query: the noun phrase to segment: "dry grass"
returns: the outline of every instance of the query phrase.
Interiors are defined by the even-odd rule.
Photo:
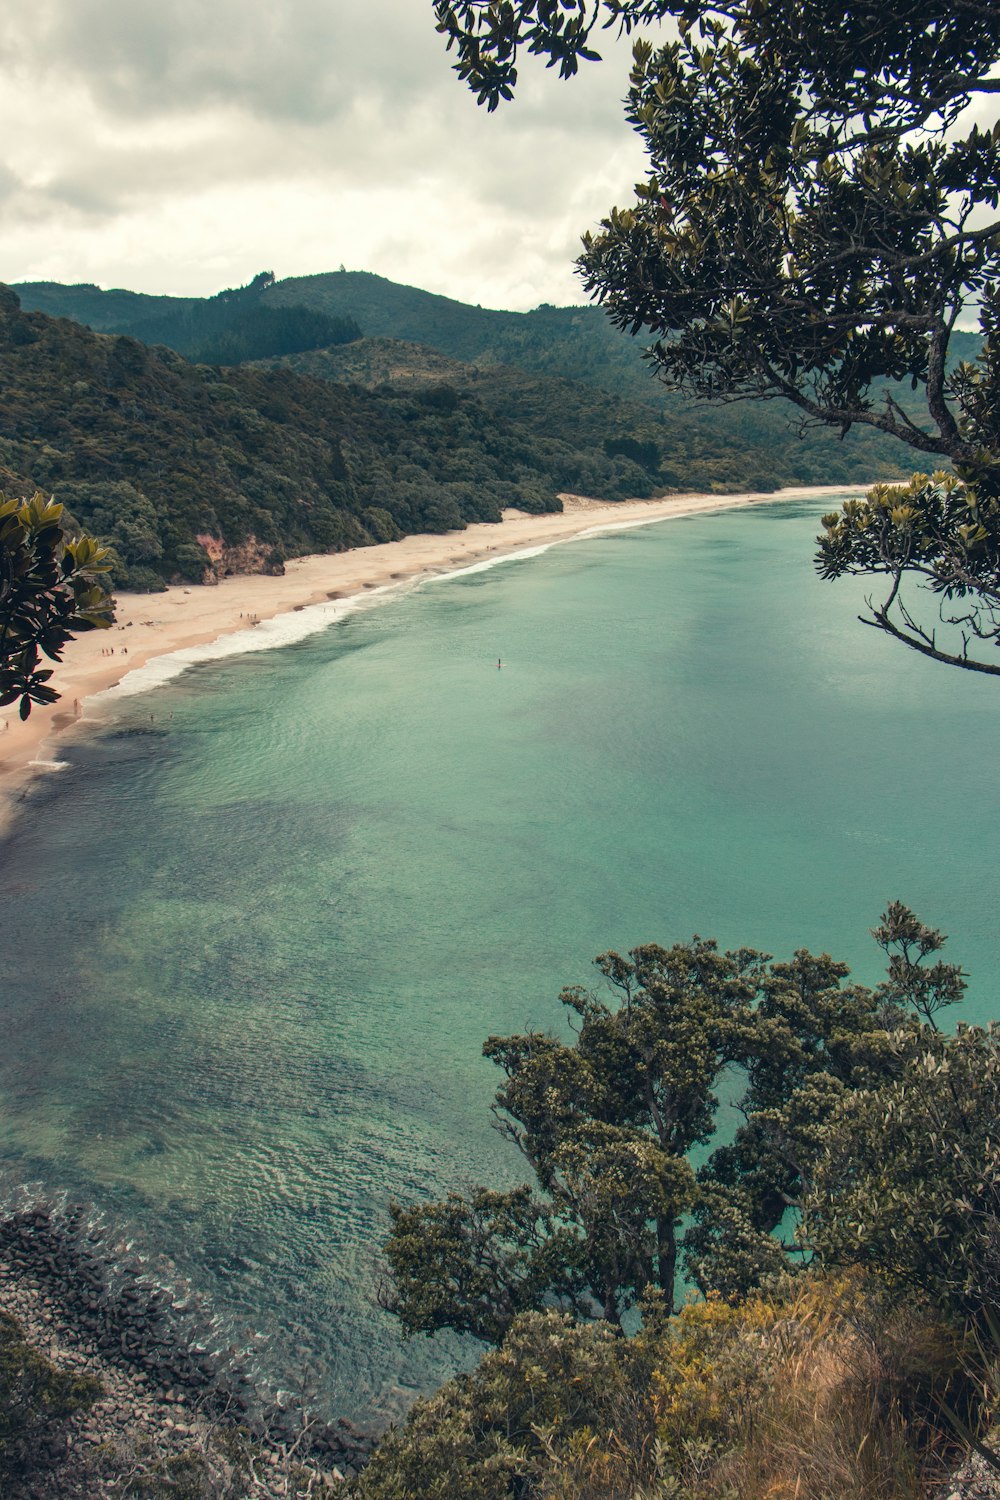
[[[694,1303],[676,1317],[653,1302],[638,1335],[625,1342],[592,1325],[574,1327],[557,1315],[525,1314],[502,1349],[488,1354],[474,1376],[452,1382],[416,1410],[407,1425],[386,1441],[352,1493],[374,1500],[640,1500],[937,1500],[962,1456],[962,1437],[980,1428],[997,1389],[992,1345],[976,1366],[974,1340],[964,1340],[928,1310],[894,1303],[860,1274],[833,1279],[810,1273],[738,1304]]]
[[[955,1451],[954,1436],[942,1404],[968,1406],[969,1394],[960,1341],[934,1317],[914,1310],[885,1310],[858,1278],[833,1283],[811,1278],[789,1301],[760,1299],[718,1315],[711,1335],[680,1346],[680,1390],[668,1373],[664,1387],[673,1390],[675,1413],[685,1385],[693,1386],[703,1414],[714,1415],[714,1430],[664,1434],[671,1450],[674,1492],[688,1500],[926,1500],[946,1475]]]

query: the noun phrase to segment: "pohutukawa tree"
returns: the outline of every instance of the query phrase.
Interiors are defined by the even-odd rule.
[[[58,663],[68,641],[81,631],[109,627],[114,617],[114,601],[101,585],[101,579],[111,571],[110,551],[86,534],[67,535],[62,526],[63,507],[37,493],[29,500],[6,499],[0,492],[0,707],[17,702],[21,719],[29,717],[32,703],[49,705],[60,697],[50,683],[53,669],[42,666],[42,655]]]
[[[962,970],[935,958],[945,940],[899,903],[891,903],[874,935],[889,959],[886,981],[874,990],[847,982],[848,966],[801,950],[784,964],[750,948],[724,952],[700,937],[667,949],[651,944],[595,960],[608,988],[602,995],[570,987],[560,997],[572,1016],[573,1042],[536,1032],[488,1039],[483,1050],[504,1074],[493,1107],[498,1130],[516,1147],[535,1181],[506,1190],[478,1187],[428,1204],[393,1205],[383,1301],[410,1334],[452,1328],[498,1344],[520,1312],[550,1308],[619,1325],[625,1313],[654,1294],[669,1309],[682,1293],[682,1273],[704,1291],[738,1299],[798,1251],[777,1235],[788,1208],[800,1208],[828,1139],[829,1124],[855,1095],[894,1084],[938,1036],[934,1016],[964,993]],[[716,1143],[722,1082],[730,1095],[739,1091],[724,1144]],[[712,1143],[713,1151],[696,1171],[690,1156]]]
[[[599,30],[677,23],[635,43],[626,114],[649,150],[649,172],[630,206],[613,209],[597,234],[587,234],[578,264],[585,285],[621,328],[650,337],[649,355],[668,388],[707,400],[784,399],[810,424],[872,427],[909,445],[929,470],[949,460],[961,484],[922,475],[903,492],[875,489],[864,504],[826,519],[818,565],[823,576],[886,575],[886,595],[863,618],[931,658],[1000,675],[989,649],[1000,644],[1000,132],[992,99],[1000,90],[1000,7],[988,0],[819,0],[723,0],[713,5],[680,0],[435,0],[438,27],[457,54],[457,70],[490,109],[514,94],[521,51],[542,55],[567,78],[596,54]],[[948,354],[958,322],[978,309],[986,348],[976,364],[958,363]],[[923,584],[936,598],[936,610],[903,601],[905,582]]]

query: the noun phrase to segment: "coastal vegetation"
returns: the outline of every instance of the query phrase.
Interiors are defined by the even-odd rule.
[[[740,1303],[691,1303],[671,1320],[647,1305],[642,1329],[626,1340],[603,1324],[578,1324],[554,1312],[522,1314],[499,1349],[489,1351],[473,1374],[458,1377],[413,1409],[406,1425],[386,1436],[351,1493],[363,1500],[655,1500],[919,1500],[948,1492],[960,1448],[957,1425],[981,1421],[988,1407],[974,1383],[983,1369],[968,1343],[929,1308],[889,1302],[880,1286],[852,1272],[835,1275],[815,1273],[771,1284]]]
[[[491,410],[523,422],[531,435],[542,435],[534,424],[541,417],[552,437],[584,451],[603,448],[605,439],[655,440],[661,464],[656,483],[662,489],[728,490],[908,477],[913,464],[903,444],[880,434],[856,431],[846,443],[833,433],[803,429],[790,409],[733,406],[721,411],[667,391],[652,376],[638,340],[615,328],[599,307],[541,307],[524,314],[471,306],[363,271],[339,271],[276,281],[259,293],[260,308],[298,308],[358,325],[363,338],[324,347],[276,352],[268,360],[342,384],[358,383],[374,390],[387,383],[414,386],[443,381],[470,392]],[[83,322],[96,330],[142,338],[167,323],[164,304],[179,325],[199,299],[167,299],[81,286],[28,282],[15,288],[25,307]],[[956,336],[963,355],[973,358],[982,343],[975,335]],[[913,398],[908,385],[894,385],[894,394],[905,407]],[[599,487],[592,492],[607,499],[615,495]]]
[[[514,423],[544,445],[565,443],[579,452],[598,446],[603,457],[630,461],[635,496],[676,491],[770,490],[778,486],[867,482],[875,472],[894,479],[908,475],[905,450],[891,440],[878,439],[840,444],[824,434],[795,435],[782,417],[769,424],[753,421],[745,410],[732,409],[722,424],[714,424],[700,404],[656,402],[656,385],[644,378],[639,393],[614,380],[606,387],[596,378],[578,379],[518,365],[516,352],[509,364],[467,364],[424,346],[388,338],[363,338],[348,345],[291,355],[269,362],[326,379],[361,384],[373,390],[410,390],[442,381],[479,402],[500,423]],[[593,479],[582,473],[580,483],[570,488],[591,495]],[[573,369],[582,352],[571,347],[566,352]],[[633,349],[633,370],[645,376]]]
[[[394,1231],[386,1250],[395,1288],[388,1301],[409,1334],[449,1326],[497,1343],[520,1311],[552,1308],[618,1325],[651,1289],[670,1311],[679,1301],[682,1274],[706,1296],[741,1297],[801,1248],[778,1233],[790,1209],[800,1214],[823,1155],[829,1201],[854,1205],[861,1188],[866,1161],[876,1146],[843,1154],[841,1185],[826,1154],[832,1119],[843,1122],[851,1098],[905,1078],[915,1056],[926,1060],[938,1045],[934,1016],[964,993],[962,971],[937,959],[944,938],[894,902],[873,935],[890,959],[886,981],[876,989],[847,983],[847,966],[802,950],[782,964],[751,948],[722,953],[711,940],[603,954],[595,961],[615,1002],[574,986],[560,996],[575,1026],[572,1044],[541,1033],[488,1038],[483,1051],[506,1075],[494,1105],[498,1129],[519,1151],[536,1180],[536,1189],[449,1195],[443,1204],[393,1209]],[[720,1083],[735,1072],[743,1089],[729,1104],[730,1127],[717,1142]],[[716,1146],[696,1172],[689,1160],[693,1149]],[[968,1044],[964,1037],[951,1067],[949,1078]]]
[[[475,368],[402,343],[351,339],[311,351],[295,341],[286,308],[261,301],[270,283],[266,276],[251,283],[246,311],[240,292],[222,294],[221,312],[180,312],[157,319],[192,347],[213,327],[232,353],[268,354],[266,340],[252,341],[273,313],[284,347],[279,358],[227,367],[193,363],[165,346],[151,347],[130,336],[95,333],[80,324],[21,309],[11,290],[0,303],[0,368],[8,394],[0,438],[0,477],[12,496],[43,490],[64,506],[68,523],[84,528],[108,547],[112,586],[139,591],[162,588],[167,581],[211,582],[227,572],[280,571],[287,557],[385,542],[418,531],[445,532],[475,521],[499,522],[506,506],[532,512],[558,510],[562,491],[616,500],[694,488],[720,492],[861,477],[905,475],[892,453],[845,449],[832,472],[823,456],[787,437],[781,453],[758,439],[744,444],[623,396],[611,397],[590,384],[503,368]],[[334,315],[308,311],[326,338]]]
[[[746,948],[725,954],[703,940],[599,957],[604,994],[568,989],[561,998],[575,1020],[572,1042],[539,1033],[487,1040],[484,1051],[505,1073],[494,1104],[498,1127],[529,1163],[536,1186],[501,1193],[479,1188],[432,1205],[394,1206],[386,1299],[409,1336],[457,1327],[495,1345],[474,1373],[454,1379],[383,1442],[356,1489],[367,1500],[405,1500],[411,1496],[720,1499],[925,1496],[969,1442],[999,1471],[1000,1459],[976,1437],[996,1417],[998,1192],[992,1129],[1000,1103],[1000,1047],[992,1029],[941,1033],[937,1018],[964,990],[962,970],[938,958],[944,939],[895,902],[872,934],[889,959],[885,980],[873,990],[850,982],[847,966],[801,951],[784,964]],[[726,1071],[743,1089],[719,1135],[717,1086]]]
[[[29,501],[7,500],[0,492],[0,707],[17,702],[21,719],[29,717],[32,703],[51,703],[60,696],[49,683],[53,671],[42,665],[42,655],[58,663],[68,640],[81,631],[111,626],[114,606],[103,584],[112,567],[108,550],[86,534],[67,535],[63,525],[63,507],[36,493]]]
[[[438,389],[382,397],[281,371],[196,366],[166,348],[152,349],[133,339],[95,334],[79,325],[20,310],[14,293],[5,292],[0,310],[0,366],[8,393],[0,436],[0,477],[11,496],[43,490],[65,506],[67,516],[110,547],[112,584],[139,590],[162,587],[167,579],[212,581],[224,571],[280,571],[285,557],[387,541],[409,532],[458,530],[470,520],[499,522],[505,505],[535,511],[558,510],[557,491],[585,477],[620,495],[651,484],[647,474],[624,459],[574,452],[566,444],[535,444],[523,430],[498,422],[473,398]]]

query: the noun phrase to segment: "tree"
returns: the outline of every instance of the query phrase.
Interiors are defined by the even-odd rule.
[[[829,1263],[859,1263],[877,1271],[905,1294],[918,1291],[949,1312],[993,1320],[1000,1291],[1000,1156],[995,1127],[1000,1109],[1000,1033],[993,1025],[989,1029],[961,1028],[956,1037],[925,1033],[923,1045],[906,1057],[897,1077],[846,1099],[826,1130],[805,1207],[803,1239]]]
[[[1000,555],[1000,340],[1000,124],[979,125],[968,106],[1000,92],[1000,10],[982,0],[911,0],[888,9],[874,0],[793,0],[781,6],[734,0],[705,5],[691,0],[435,0],[438,28],[457,51],[457,70],[491,109],[514,93],[520,50],[541,55],[566,78],[594,57],[594,32],[676,20],[679,36],[655,47],[643,38],[635,44],[626,115],[649,149],[649,174],[629,208],[613,209],[597,234],[587,234],[578,264],[585,284],[619,327],[652,337],[649,355],[668,388],[708,400],[783,399],[797,407],[803,425],[868,426],[898,438],[919,454],[949,459],[962,483],[944,492],[940,481],[921,477],[904,499],[874,491],[866,508],[828,519],[819,568],[826,578],[849,572],[888,575],[888,595],[865,620],[934,659],[995,675],[1000,668],[974,650],[1000,642],[997,559]],[[985,347],[980,361],[955,365],[951,355],[957,321],[978,305]],[[937,596],[941,624],[957,627],[954,647],[920,607],[903,604],[902,585],[911,578]],[[921,405],[903,394],[901,382],[924,391]]]
[[[932,1030],[935,1012],[962,995],[961,970],[929,959],[944,941],[899,903],[891,904],[874,935],[891,960],[885,984],[873,990],[847,983],[847,966],[802,950],[785,964],[749,948],[722,953],[714,942],[696,938],[668,949],[650,945],[595,960],[617,1003],[575,987],[562,992],[577,1035],[572,1043],[539,1033],[489,1038],[483,1050],[505,1074],[493,1109],[498,1129],[518,1150],[536,1181],[504,1192],[479,1188],[426,1205],[392,1205],[393,1231],[385,1249],[392,1280],[382,1299],[410,1334],[450,1327],[498,1344],[519,1314],[548,1307],[619,1326],[628,1310],[654,1293],[674,1307],[685,1252],[687,1273],[703,1290],[738,1297],[786,1262],[782,1246],[773,1236],[788,1208],[800,1206],[824,1146],[824,1131],[847,1097],[898,1076]],[[719,1107],[717,1088],[725,1073],[743,1078],[739,1125],[696,1174],[688,1158],[693,1149],[713,1142]]]
[[[61,525],[63,508],[37,493],[28,501],[0,498],[0,706],[19,701],[20,718],[28,718],[32,703],[49,704],[60,696],[49,684],[53,670],[40,667],[41,654],[59,662],[66,644],[78,631],[108,627],[113,621],[113,602],[98,581],[111,570],[108,550],[85,534],[66,536]]]
[[[451,1380],[431,1398],[416,1402],[404,1425],[387,1433],[351,1494],[363,1500],[533,1500],[571,1495],[574,1500],[608,1500],[634,1494],[637,1481],[653,1477],[650,1459],[655,1434],[650,1392],[653,1362],[606,1324],[577,1325],[564,1315],[525,1313],[514,1325],[501,1348],[487,1352],[474,1373]],[[558,1471],[564,1484],[552,1489],[548,1483]]]

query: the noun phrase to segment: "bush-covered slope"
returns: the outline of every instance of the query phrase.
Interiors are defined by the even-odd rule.
[[[627,458],[664,491],[772,489],[785,485],[865,482],[878,477],[904,477],[913,469],[914,456],[901,445],[873,433],[852,433],[845,443],[826,432],[813,431],[800,437],[789,430],[786,418],[740,407],[721,412],[661,402],[659,406],[608,391],[590,383],[528,372],[508,365],[470,365],[425,346],[386,338],[365,338],[343,346],[291,355],[280,361],[295,370],[335,381],[352,381],[373,388],[417,389],[420,385],[443,381],[474,397],[500,419],[527,428],[539,442],[553,442]],[[584,481],[575,487],[596,494]]]
[[[333,315],[354,317],[367,336],[397,339],[427,345],[460,360],[486,362],[500,358],[505,341],[516,340],[518,328],[535,315],[476,307],[443,296],[406,286],[368,272],[346,271],[283,279],[268,290],[266,299],[270,304],[295,303]],[[579,309],[586,314],[596,310]]]
[[[571,379],[654,409],[662,418],[698,428],[715,442],[757,444],[785,465],[808,472],[816,484],[882,472],[885,464],[897,464],[906,474],[915,466],[912,452],[872,431],[853,430],[845,444],[834,429],[800,431],[800,413],[785,402],[743,402],[730,405],[696,402],[667,391],[643,356],[643,342],[616,328],[598,305],[556,307],[546,303],[527,313],[501,312],[463,304],[363,272],[339,272],[277,281],[263,295],[267,303],[297,303],[331,315],[355,318],[365,335],[424,343],[446,355],[481,366],[504,364],[535,375]],[[956,331],[951,340],[950,363],[975,359],[983,346],[979,334]],[[922,392],[896,385],[893,394],[914,420],[928,422]]]
[[[572,491],[613,499],[649,495],[659,488],[765,489],[814,479],[805,448],[777,454],[751,442],[744,444],[578,382],[534,376],[504,367],[477,368],[398,341],[358,341],[289,357],[296,369],[243,365],[224,370],[190,363],[175,352],[23,310],[9,291],[0,306],[0,374],[6,394],[0,417],[0,481],[14,494],[41,489],[62,501],[76,520],[115,548],[117,586],[149,589],[169,579],[210,577],[206,544],[217,557],[215,571],[279,568],[285,556],[362,545],[418,530],[444,531],[474,520],[498,520],[505,505],[536,511],[557,508],[559,492]],[[847,449],[838,479],[898,472]],[[256,294],[236,301],[250,310],[239,326],[247,335],[263,306]]]
[[[947,1322],[921,1303],[893,1305],[877,1285],[855,1275],[836,1277],[814,1273],[784,1280],[733,1305],[718,1301],[687,1305],[675,1319],[652,1306],[637,1337],[625,1340],[606,1323],[577,1324],[556,1312],[521,1314],[501,1348],[487,1352],[477,1368],[416,1403],[403,1426],[389,1432],[362,1475],[347,1488],[351,1500],[750,1500],[937,1500],[954,1492],[947,1479],[959,1462],[958,1424],[988,1425],[989,1395],[977,1387],[975,1362]],[[978,1487],[954,1493],[985,1498],[996,1490]]]
[[[121,289],[102,289],[91,283],[66,284],[54,282],[27,282],[13,286],[25,311],[39,311],[53,317],[69,318],[99,332],[119,331],[126,326],[130,331],[137,323],[155,318],[182,315],[204,299],[152,295]]]
[[[273,272],[262,272],[246,286],[224,290],[210,298],[151,297],[124,291],[103,292],[90,285],[61,287],[53,283],[32,284],[23,290],[22,306],[54,316],[68,317],[97,331],[129,335],[151,345],[165,345],[200,363],[231,364],[273,355],[345,343],[360,336],[360,329],[351,316],[336,316],[286,299],[275,305],[265,303],[264,296],[274,282]]]
[[[559,508],[555,493],[586,474],[611,494],[634,492],[633,480],[649,479],[624,461],[536,443],[523,430],[501,422],[479,403],[452,390],[380,395],[299,376],[287,370],[211,369],[128,338],[99,335],[71,322],[22,311],[10,290],[0,294],[0,482],[11,493],[52,492],[86,528],[111,541],[120,558],[116,580],[121,586],[154,587],[164,578],[202,579],[209,561],[199,537],[224,543],[227,565],[238,571],[280,566],[282,556],[361,545],[415,531],[444,531],[474,520],[498,520],[506,504],[539,511]]]
[[[553,378],[582,387],[580,402],[601,412],[609,394],[634,409],[626,425],[634,428],[651,419],[663,425],[659,446],[668,461],[660,483],[673,488],[698,488],[716,481],[729,489],[771,483],[834,483],[908,475],[915,465],[912,452],[874,432],[854,430],[844,442],[831,430],[798,431],[797,413],[783,404],[698,405],[666,392],[642,356],[642,343],[616,329],[598,306],[542,307],[526,314],[474,307],[366,272],[341,271],[272,282],[263,275],[238,293],[222,293],[199,304],[204,310],[223,298],[257,293],[261,308],[308,309],[326,318],[352,320],[368,339],[401,341],[483,370],[502,364],[537,378]],[[197,311],[198,299],[168,299],[36,282],[18,288],[26,305],[154,342],[165,342],[193,356],[199,352],[183,332],[190,321],[206,315]],[[312,367],[325,377],[377,384],[376,375],[360,373],[349,357]],[[691,458],[718,459],[722,467],[710,477],[684,468]],[[430,363],[428,354],[415,356],[412,347],[389,362],[399,370],[416,360],[418,366]],[[957,335],[960,355],[971,358],[981,345],[975,335]],[[549,405],[547,393],[529,403],[544,412]],[[236,354],[208,351],[206,357],[232,359]],[[565,412],[568,402],[563,392],[555,405]],[[899,393],[904,404],[913,400],[908,391]],[[601,447],[604,432],[589,443]]]

